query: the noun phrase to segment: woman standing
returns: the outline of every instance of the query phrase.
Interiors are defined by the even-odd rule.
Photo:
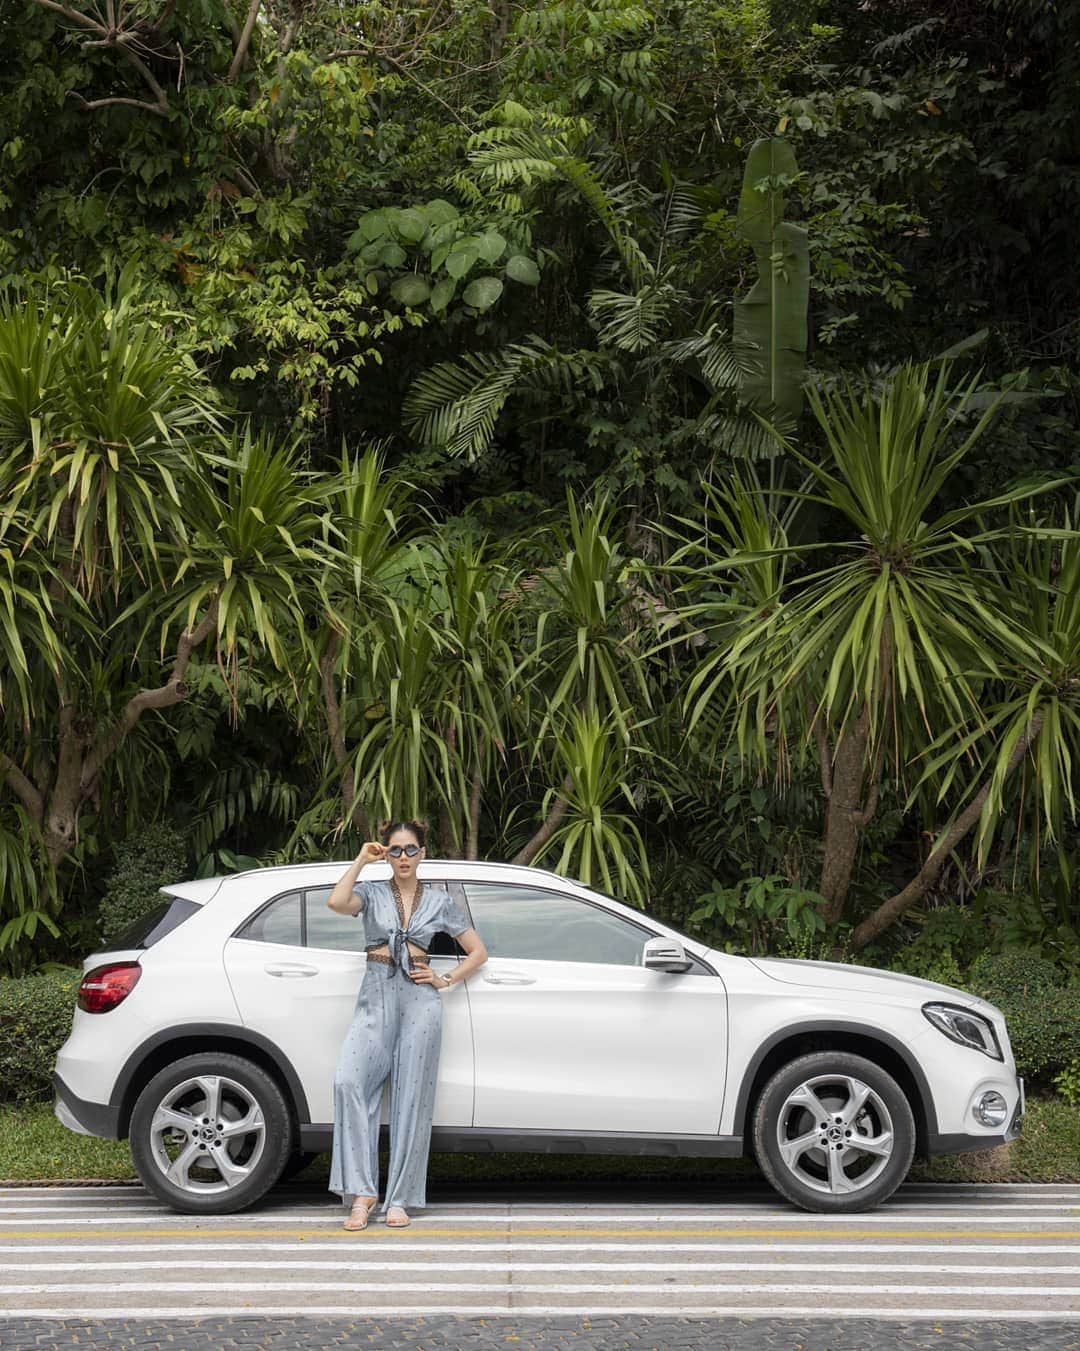
[[[367,843],[331,892],[327,903],[334,912],[362,917],[367,961],[353,1017],[340,1053],[334,1083],[334,1138],[329,1189],[353,1200],[345,1229],[363,1230],[378,1203],[378,1146],[382,1089],[387,1076],[391,1080],[389,1169],[383,1214],[389,1227],[406,1227],[410,1222],[407,1207],[423,1208],[426,1198],[426,1177],[442,1028],[441,993],[476,970],[487,958],[486,948],[465,914],[444,886],[422,882],[416,872],[425,855],[427,825],[418,821],[385,822],[380,831],[381,843]],[[451,975],[440,976],[429,967],[426,953],[433,935],[441,930],[455,937],[468,954]],[[357,883],[358,874],[369,863],[388,859],[393,871],[389,881]]]

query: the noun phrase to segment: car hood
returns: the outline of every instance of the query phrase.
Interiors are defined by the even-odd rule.
[[[769,978],[783,983],[816,988],[827,988],[838,993],[846,991],[902,997],[906,991],[914,998],[925,999],[933,995],[951,1003],[973,1008],[990,1008],[984,1001],[965,991],[901,973],[841,963],[787,959],[750,958],[754,965]]]

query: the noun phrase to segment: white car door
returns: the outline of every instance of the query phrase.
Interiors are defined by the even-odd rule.
[[[534,886],[466,882],[464,886],[475,926],[489,950],[489,961],[468,980],[476,1063],[475,1127],[710,1135],[719,1132],[727,1056],[727,1000],[722,980],[698,960],[689,972],[678,974],[649,970],[641,965],[643,944],[656,932],[590,900]]]
[[[363,925],[358,918],[338,915],[326,907],[330,886],[299,889],[277,897],[261,908],[224,947],[225,968],[244,1024],[268,1038],[292,1064],[305,1091],[313,1124],[330,1124],[333,1119],[333,1081],[339,1050],[353,1013],[366,962]],[[468,1126],[472,1118],[473,1060],[468,998],[445,1000],[443,1037],[434,1114],[434,1125]],[[432,947],[431,964],[435,971],[449,971],[458,959],[450,954],[454,948],[449,939]],[[389,1087],[384,1093],[382,1121],[388,1121]]]

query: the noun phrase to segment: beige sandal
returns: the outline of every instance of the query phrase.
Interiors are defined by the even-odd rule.
[[[386,1224],[388,1228],[402,1228],[407,1227],[411,1224],[411,1220],[403,1206],[392,1206],[387,1213]],[[390,1220],[390,1214],[394,1212],[398,1212],[405,1218],[396,1220]]]
[[[354,1199],[348,1216],[343,1223],[343,1228],[351,1232],[362,1230],[368,1227],[370,1215],[377,1205],[377,1198],[369,1201],[361,1197]]]

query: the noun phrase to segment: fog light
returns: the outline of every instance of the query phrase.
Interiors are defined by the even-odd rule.
[[[980,1096],[975,1102],[973,1107],[974,1115],[981,1125],[991,1127],[999,1127],[1005,1124],[1008,1114],[1007,1103],[1002,1095],[995,1091],[988,1091]]]

